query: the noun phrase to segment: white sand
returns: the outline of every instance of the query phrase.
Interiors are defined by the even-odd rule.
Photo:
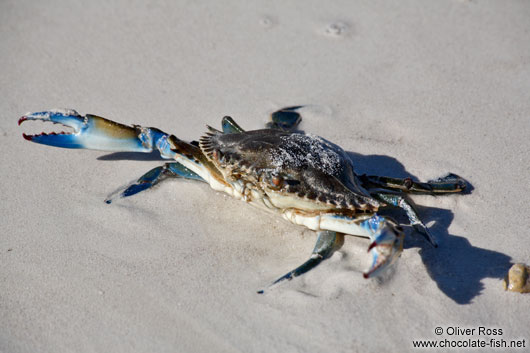
[[[530,296],[504,292],[500,281],[512,262],[530,262],[529,204],[530,186],[530,4],[526,1],[341,1],[212,2],[201,5],[191,2],[94,1],[0,2],[0,166],[0,352],[189,352],[193,351],[290,352],[383,352],[412,350],[412,339],[485,339],[489,336],[435,336],[435,326],[502,328],[503,334],[494,338],[530,340],[528,325]],[[24,112],[66,107],[124,122],[155,126],[188,140],[198,138],[208,124],[216,126],[223,115],[231,115],[246,129],[260,128],[271,111],[292,104],[316,104],[300,128],[329,139],[354,154],[358,172],[417,177],[423,181],[451,171],[470,180],[475,189],[471,195],[444,197],[414,197],[422,215],[441,245],[433,250],[419,235],[407,229],[406,248],[392,275],[383,281],[364,280],[361,274],[368,264],[367,240],[349,236],[342,248],[315,270],[262,296],[255,291],[307,259],[316,235],[192,182],[168,181],[156,189],[107,206],[102,200],[116,188],[162,162],[149,157],[57,149],[24,141],[17,120]]]

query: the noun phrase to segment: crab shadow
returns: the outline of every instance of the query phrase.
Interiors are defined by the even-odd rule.
[[[166,159],[163,159],[158,151],[153,151],[148,153],[128,152],[115,152],[103,155],[97,158],[97,160],[106,161],[131,160],[132,161],[163,161]]]
[[[411,227],[407,227],[404,249],[420,248],[419,253],[430,277],[434,280],[441,291],[458,304],[469,304],[484,288],[483,279],[488,278],[502,279],[512,264],[509,256],[502,253],[473,246],[465,237],[448,233],[449,227],[454,217],[453,212],[445,209],[430,207],[417,206],[418,213],[425,224],[434,223],[429,229],[440,245],[436,249]],[[394,158],[382,155],[365,155],[349,152],[348,154],[354,164],[356,171],[362,173],[398,177],[403,178],[408,177],[417,180],[415,176],[407,172],[402,164]],[[408,218],[398,209],[382,212],[395,218],[402,224],[408,224]],[[471,193],[473,189],[472,185],[467,181],[467,194]],[[450,195],[438,197],[463,197],[460,195]]]

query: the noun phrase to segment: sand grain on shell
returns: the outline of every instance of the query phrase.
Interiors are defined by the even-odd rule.
[[[305,165],[315,169],[320,170],[327,174],[332,175],[336,174],[342,170],[342,163],[341,156],[337,153],[336,148],[333,147],[321,137],[311,134],[293,134],[281,137],[282,142],[276,149],[272,150],[272,162],[275,167],[280,170],[288,168],[299,168]]]

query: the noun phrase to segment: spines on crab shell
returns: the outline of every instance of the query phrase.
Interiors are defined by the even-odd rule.
[[[240,167],[240,169],[246,169],[249,167],[250,163],[241,158],[235,151],[230,151],[222,146],[216,138],[217,137],[223,134],[219,133],[208,132],[199,139],[199,146],[204,154],[210,161],[219,166],[224,167],[231,167],[233,168]]]
[[[341,179],[334,175],[328,175],[319,170],[312,169],[302,170],[301,175],[304,182],[286,186],[284,190],[291,194],[295,194],[298,198],[326,205],[333,209],[360,212],[376,212],[380,205],[378,201],[366,195],[352,191],[352,188],[345,185],[345,181],[350,179]],[[352,185],[356,181],[349,181]],[[356,178],[353,174],[351,178]]]
[[[215,133],[209,132],[207,132],[206,135],[200,137],[199,142],[199,146],[203,153],[211,160],[213,159],[212,153],[213,149],[212,142],[210,139],[210,137],[215,135]]]
[[[221,134],[216,132],[208,132],[199,139],[199,146],[205,157],[219,169],[226,179],[237,179],[233,177],[239,175],[243,166],[238,164],[242,161],[236,154],[222,149],[215,137]]]
[[[287,193],[295,194],[300,199],[322,204],[328,205],[330,209],[343,210],[351,211],[353,213],[365,212],[370,213],[377,211],[379,205],[361,201],[361,200],[349,198],[343,194],[339,193],[319,193],[312,191],[306,192],[297,190],[297,189],[290,186],[286,188]]]
[[[211,137],[216,135],[216,133],[211,132],[207,132],[205,135],[200,137],[199,142],[199,147],[203,153],[207,158],[207,159],[216,164],[218,164],[218,161],[221,156],[220,155],[218,150],[214,147],[212,142]]]

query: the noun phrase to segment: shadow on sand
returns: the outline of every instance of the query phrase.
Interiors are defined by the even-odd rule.
[[[137,161],[169,161],[162,158],[157,150],[148,153],[130,152],[115,152],[104,155],[97,158],[97,160],[108,161],[126,160]]]
[[[430,276],[434,280],[441,291],[458,304],[469,304],[476,296],[480,294],[484,286],[481,281],[485,278],[503,278],[512,264],[510,257],[502,253],[473,246],[465,237],[447,233],[448,229],[454,217],[452,212],[446,209],[417,206],[418,212],[424,223],[435,222],[430,228],[431,232],[439,243],[439,247],[434,249],[422,236],[414,232],[413,227],[408,228],[404,249],[420,248],[420,255]],[[357,173],[362,174],[380,175],[404,178],[408,177],[417,180],[415,176],[407,172],[401,163],[394,158],[381,155],[362,155],[350,152],[348,153],[354,164]],[[408,224],[408,220],[399,209],[387,211],[402,224]],[[473,191],[472,185],[468,183],[467,195]],[[437,197],[466,197],[461,195],[449,195]]]

